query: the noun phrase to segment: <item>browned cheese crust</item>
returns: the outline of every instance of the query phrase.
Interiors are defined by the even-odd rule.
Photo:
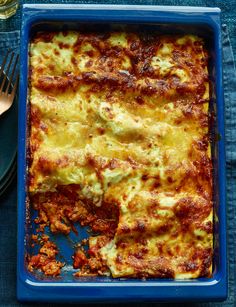
[[[89,249],[88,253],[81,245],[72,253],[77,276],[100,275],[111,275],[116,277],[196,278],[212,275],[213,236],[212,175],[212,167],[209,136],[209,80],[207,67],[208,57],[202,39],[193,35],[179,36],[108,30],[104,34],[90,31],[39,33],[32,39],[30,50],[30,65],[29,102],[30,106],[28,159],[29,165],[29,181],[28,188],[31,204],[38,212],[37,224],[41,233],[47,225],[51,232],[68,234],[75,230],[74,223],[78,223],[82,226],[88,225],[95,234],[88,239]],[[37,255],[30,258],[29,269],[40,269],[48,275],[57,275],[58,271],[53,268],[56,252],[51,256],[43,250]],[[50,265],[50,271],[44,268]]]

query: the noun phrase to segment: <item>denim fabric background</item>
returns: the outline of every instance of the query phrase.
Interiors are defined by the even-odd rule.
[[[227,196],[228,228],[229,295],[227,300],[223,303],[205,303],[197,304],[191,303],[185,304],[181,303],[177,304],[170,304],[170,306],[190,306],[194,307],[231,306],[236,306],[236,261],[235,257],[236,241],[236,211],[235,207],[236,203],[236,144],[235,140],[236,136],[236,73],[232,54],[236,55],[236,0],[151,0],[131,0],[75,1],[65,0],[57,1],[49,0],[47,1],[20,1],[20,4],[25,3],[78,3],[133,4],[166,5],[184,5],[201,6],[220,7],[222,10],[222,16],[224,75],[225,106],[226,124],[226,150],[227,172]],[[17,197],[16,196],[16,179],[7,191],[0,199],[0,306],[23,306],[25,305],[17,303],[16,298],[16,216]],[[0,62],[7,49],[12,48],[17,48],[19,45],[19,35],[20,21],[21,12],[20,8],[15,16],[6,21],[0,21]],[[162,304],[140,304],[129,304],[135,306],[159,306]],[[28,304],[26,306],[57,306],[54,304],[32,305]],[[97,305],[102,307],[102,304]]]

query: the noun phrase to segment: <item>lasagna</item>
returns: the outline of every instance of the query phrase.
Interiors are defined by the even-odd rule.
[[[28,173],[28,192],[30,204],[37,212],[38,235],[43,236],[45,226],[53,233],[69,234],[77,223],[90,229],[88,239],[78,242],[78,247],[70,252],[74,262],[75,276],[110,275],[114,278],[124,277],[139,278],[174,278],[178,279],[210,277],[212,272],[213,236],[212,171],[209,130],[209,95],[208,56],[202,38],[192,35],[160,35],[122,29],[99,32],[88,30],[60,32],[39,32],[31,39],[29,59],[30,63],[29,102]],[[29,270],[39,269],[47,275],[58,275],[63,264],[55,259],[61,249],[47,239],[37,241],[41,246],[38,255],[28,255]]]

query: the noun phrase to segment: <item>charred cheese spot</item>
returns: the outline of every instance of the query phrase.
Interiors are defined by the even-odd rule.
[[[192,35],[179,36],[169,35],[164,36],[122,31],[100,33],[89,31],[69,32],[37,33],[30,44],[30,87],[29,188],[30,198],[39,215],[37,221],[43,228],[49,225],[51,232],[68,234],[73,228],[72,223],[79,222],[82,226],[89,225],[99,236],[89,238],[89,252],[78,249],[74,254],[74,268],[80,269],[75,276],[111,274],[116,277],[194,278],[211,275],[213,238],[212,175],[208,113],[210,92],[208,79],[207,56],[202,38]],[[30,258],[30,269],[39,268],[49,275],[58,275],[59,269],[54,256],[42,247],[39,254]],[[53,261],[47,263],[47,257]]]

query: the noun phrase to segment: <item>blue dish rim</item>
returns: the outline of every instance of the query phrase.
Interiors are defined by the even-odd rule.
[[[18,233],[17,246],[18,250],[17,279],[17,296],[20,301],[75,302],[112,302],[123,301],[127,302],[136,301],[220,301],[226,299],[227,295],[226,223],[225,180],[225,156],[224,133],[224,114],[222,70],[221,30],[220,19],[220,9],[216,8],[181,7],[156,6],[82,5],[74,5],[28,4],[23,6],[23,12],[21,38],[21,63],[20,96],[18,130]],[[188,281],[138,281],[130,280],[122,282],[117,281],[111,282],[55,282],[51,283],[32,280],[25,270],[24,259],[25,224],[26,218],[26,192],[26,132],[27,118],[26,114],[27,86],[28,56],[28,39],[31,26],[35,23],[41,21],[59,21],[99,22],[146,23],[173,23],[207,25],[213,30],[215,38],[216,72],[217,119],[218,133],[222,136],[218,143],[218,158],[219,184],[220,188],[219,195],[219,249],[220,265],[216,274],[211,279],[200,279]]]

